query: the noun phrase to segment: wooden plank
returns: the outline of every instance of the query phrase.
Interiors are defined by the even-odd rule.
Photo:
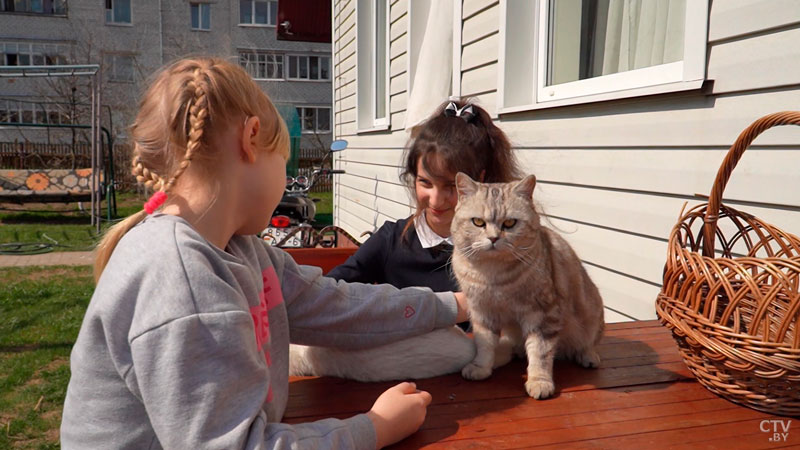
[[[753,34],[766,30],[793,25],[800,23],[800,8],[798,8],[796,0],[727,0],[718,2],[711,2],[709,24],[709,42],[712,43],[721,40]]]
[[[708,79],[714,79],[713,94],[759,89],[799,84],[797,78],[792,75],[800,72],[800,47],[792,44],[800,40],[800,27],[731,41],[711,46],[709,53],[707,72]],[[794,2],[794,11],[800,11],[800,5]]]
[[[497,85],[497,64],[490,64],[466,71],[462,73],[462,92],[476,93],[492,91],[496,89]]]
[[[462,10],[462,18],[467,19],[471,17],[480,11],[498,3],[498,0],[464,0]]]
[[[499,14],[500,8],[499,3],[493,5],[479,14],[473,16],[468,19],[463,21],[462,38],[462,44],[466,45],[470,44],[491,34],[496,33],[499,29],[500,23]]]
[[[493,34],[468,45],[463,46],[462,55],[462,63],[461,68],[462,72],[486,64],[497,61],[499,53],[499,34]]]

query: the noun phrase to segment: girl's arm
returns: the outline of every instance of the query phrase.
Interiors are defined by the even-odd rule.
[[[388,343],[455,324],[458,317],[465,316],[452,292],[433,293],[429,288],[412,287],[399,289],[387,284],[380,285],[339,282],[322,276],[319,268],[308,266],[298,266],[288,254],[276,249],[268,249],[280,282],[289,318],[292,342],[300,344],[342,348],[365,348]]]
[[[161,446],[165,448],[306,448],[310,449],[341,448],[375,449],[376,437],[372,421],[365,413],[344,420],[330,419],[295,425],[276,423],[276,418],[270,419],[262,408],[265,400],[269,401],[272,389],[282,389],[270,384],[271,378],[264,354],[256,348],[252,319],[248,313],[241,311],[195,314],[170,322],[136,337],[131,343],[133,369],[125,373],[126,384],[143,403]]]

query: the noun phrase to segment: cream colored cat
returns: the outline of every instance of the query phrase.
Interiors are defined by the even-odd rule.
[[[475,182],[467,174],[459,173],[455,179],[459,198],[451,228],[454,241],[453,269],[460,286],[467,296],[477,349],[475,359],[462,370],[462,376],[471,380],[485,379],[491,375],[500,333],[519,344],[528,360],[526,388],[528,395],[537,399],[550,397],[555,391],[552,372],[554,358],[557,354],[574,360],[585,367],[596,367],[601,363],[596,347],[602,336],[604,325],[602,298],[577,256],[566,241],[554,231],[541,226],[532,198],[536,180],[533,174],[518,182],[487,184]]]

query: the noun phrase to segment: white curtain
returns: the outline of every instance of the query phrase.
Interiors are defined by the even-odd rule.
[[[434,109],[448,98],[451,91],[453,35],[453,0],[433,0],[427,3],[429,8],[428,19],[419,53],[411,91],[408,100],[405,121],[405,127],[408,132],[431,115]],[[422,3],[417,1],[415,5]]]
[[[685,0],[609,0],[602,61],[602,75],[627,71],[682,60],[683,56],[685,12]]]

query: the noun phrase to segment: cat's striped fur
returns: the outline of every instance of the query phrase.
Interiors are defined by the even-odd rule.
[[[451,229],[454,241],[453,269],[462,290],[467,295],[477,349],[476,358],[461,371],[466,379],[479,380],[491,376],[495,348],[501,331],[518,344],[518,351],[525,354],[528,360],[526,390],[532,398],[547,398],[556,392],[552,375],[553,359],[558,355],[572,359],[586,367],[597,367],[601,361],[595,348],[602,336],[604,325],[602,300],[598,291],[568,243],[555,232],[542,226],[532,197],[536,180],[533,174],[518,182],[485,184],[476,182],[463,173],[458,173],[456,182],[459,198]]]

